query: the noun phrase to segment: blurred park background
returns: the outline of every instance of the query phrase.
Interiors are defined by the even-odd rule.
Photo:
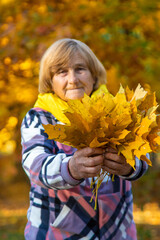
[[[0,195],[0,239],[19,240],[24,239],[23,234],[24,228],[26,221],[26,214],[29,201],[29,181],[26,176],[21,167],[21,157],[20,128],[22,120],[26,113],[33,105],[37,97],[39,62],[43,53],[54,41],[65,37],[78,39],[88,44],[102,62],[107,70],[108,74],[108,87],[111,93],[115,94],[119,88],[120,82],[124,87],[128,86],[134,90],[139,82],[146,89],[156,91],[157,100],[160,104],[160,2],[156,0],[149,1],[145,0],[83,0],[74,1],[70,0],[0,0],[0,184],[1,188]],[[146,175],[138,181],[133,183],[134,201],[134,215],[138,230],[138,240],[158,240],[160,236],[160,154],[151,154],[153,165],[149,169]]]

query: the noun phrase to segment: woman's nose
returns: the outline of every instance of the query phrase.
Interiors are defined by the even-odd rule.
[[[76,83],[78,80],[76,73],[72,68],[71,70],[69,70],[68,78],[68,82],[71,83]]]

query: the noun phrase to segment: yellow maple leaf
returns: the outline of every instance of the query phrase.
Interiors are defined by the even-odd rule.
[[[140,84],[138,84],[138,85],[131,100],[131,102],[134,98],[137,102],[137,100],[141,100],[146,96],[147,92],[148,91],[146,91],[142,88]]]
[[[157,126],[155,111],[157,107],[157,103],[155,99],[155,94],[150,94],[148,98],[147,91],[145,91],[139,84],[134,93],[127,87],[125,91],[121,85],[115,97],[109,93],[107,89],[104,85],[90,97],[85,94],[84,98],[81,100],[69,100],[67,103],[68,107],[65,106],[63,113],[68,120],[69,124],[50,127],[48,128],[44,127],[51,140],[53,137],[56,141],[67,142],[78,149],[87,146],[96,147],[102,146],[108,143],[115,147],[116,146],[123,146],[123,153],[125,153],[126,158],[132,160],[133,156],[133,149],[137,151],[138,156],[140,156],[140,145],[144,155],[144,141],[153,139],[153,137],[148,136],[153,127]],[[155,145],[160,143],[155,141],[154,142],[154,147],[152,143],[149,145],[155,149]],[[142,112],[144,106],[146,117]],[[156,140],[157,133],[154,133],[154,139]],[[127,157],[127,149],[130,153],[130,156]],[[153,103],[146,103],[151,99]],[[131,157],[131,153],[132,151],[132,158]],[[138,136],[143,138],[138,138]]]
[[[158,136],[154,138],[154,142],[159,145],[160,145],[160,136]]]
[[[133,154],[133,150],[128,147],[126,147],[121,150],[120,151],[126,159],[126,162],[130,164],[133,168],[135,171],[135,159]]]
[[[105,145],[109,142],[100,142],[96,139],[98,138],[96,136],[89,145],[89,147],[93,148],[96,147],[100,147]]]
[[[151,122],[155,122],[156,124],[156,117],[157,119],[156,113],[155,113],[158,107],[158,105],[156,106],[152,106],[154,107],[149,108],[146,114],[146,117],[147,115],[149,119],[153,121]]]
[[[151,165],[151,161],[146,156],[147,153],[160,150],[160,117],[155,113],[158,106],[155,95],[150,92],[145,91],[139,83],[135,91],[129,89],[128,86],[125,90],[121,85],[118,93],[114,96],[109,93],[105,85],[103,85],[90,97],[85,94],[83,99],[79,100],[70,100],[66,103],[61,103],[59,99],[59,105],[65,106],[63,111],[61,111],[60,119],[58,116],[58,108],[56,105],[56,117],[58,120],[65,119],[64,124],[50,125],[43,125],[45,131],[49,136],[49,138],[67,145],[69,145],[79,149],[89,146],[90,147],[101,147],[107,145],[118,149],[118,154],[123,154],[127,161],[135,170],[135,156]],[[97,195],[98,188],[104,178],[101,175],[97,177],[97,187],[94,193]]]
[[[141,145],[139,149],[135,149],[134,151],[134,155],[138,157],[140,160],[142,155],[147,155],[145,154],[152,152],[152,150],[149,143],[147,142],[145,142],[142,146]]]
[[[149,126],[150,126],[153,121],[151,120],[147,117],[145,117],[144,119],[143,117],[141,124],[138,129],[137,132],[138,135],[141,136],[145,133],[147,132],[148,133]]]
[[[152,161],[151,163],[150,159],[147,158],[146,155],[141,155],[141,158],[140,159],[146,162],[147,162],[148,165],[152,166]]]
[[[57,124],[53,126],[54,125],[50,124],[44,125],[43,123],[43,127],[44,127],[46,132],[50,134],[47,135],[49,135],[49,139],[60,139],[61,142],[61,139],[65,139],[66,137],[65,130],[65,126],[63,125]],[[54,126],[54,131],[52,131],[53,129]]]
[[[128,86],[127,86],[125,90],[125,92],[126,98],[128,102],[131,102],[132,97],[133,99],[134,91],[132,90],[130,90]]]
[[[146,155],[148,153],[152,152],[152,150],[149,143],[148,142],[144,142],[146,143],[144,144],[140,147],[140,152],[141,150],[142,155]]]
[[[125,138],[125,137],[131,132],[126,129],[122,129],[124,130],[121,130],[118,134],[117,138],[120,140]],[[115,134],[116,136],[116,133]]]
[[[155,93],[156,92],[152,93],[148,95],[147,94],[145,98],[138,107],[139,110],[141,111],[145,111],[147,114],[148,109],[152,108],[154,106],[156,107],[158,104],[156,100],[156,96]]]

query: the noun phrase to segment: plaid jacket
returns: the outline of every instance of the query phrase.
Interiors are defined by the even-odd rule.
[[[27,213],[28,221],[25,230],[25,239],[30,240],[74,240],[78,239],[89,240],[136,240],[136,230],[132,213],[132,201],[131,180],[136,180],[144,174],[148,165],[144,162],[136,159],[136,171],[127,177],[116,176],[113,182],[110,178],[107,184],[105,178],[98,191],[98,203],[96,212],[94,209],[94,199],[91,203],[92,190],[90,187],[91,179],[88,178],[83,181],[78,181],[72,178],[68,171],[68,162],[71,156],[76,151],[73,148],[48,139],[47,135],[44,131],[42,124],[55,124],[56,120],[52,114],[41,109],[34,108],[27,113],[22,123],[21,131],[22,135],[22,161],[23,167],[29,178],[31,183],[30,198],[30,206]]]

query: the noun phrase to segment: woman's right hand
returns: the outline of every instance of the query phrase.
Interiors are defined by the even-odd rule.
[[[79,150],[76,151],[69,161],[69,171],[72,177],[78,180],[85,178],[91,177],[95,177],[96,176],[100,173],[102,165],[103,165],[104,157],[103,153],[104,155],[105,150],[101,148],[94,148],[86,147],[86,148]]]

